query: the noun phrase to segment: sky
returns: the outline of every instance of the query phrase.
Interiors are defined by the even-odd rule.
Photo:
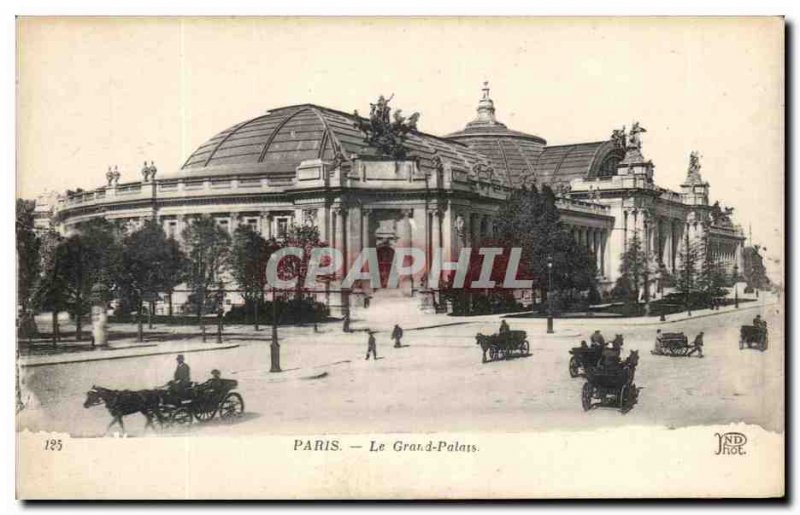
[[[123,181],[139,179],[143,160],[154,160],[161,175],[178,173],[181,164],[195,148],[221,130],[278,106],[313,103],[350,112],[355,108],[364,113],[379,94],[395,94],[392,104],[406,113],[421,112],[420,129],[440,136],[460,129],[474,117],[483,81],[489,81],[498,119],[512,129],[539,135],[553,145],[607,139],[613,129],[639,121],[645,128],[643,154],[654,162],[656,183],[675,190],[686,176],[689,151],[700,151],[703,178],[711,184],[711,198],[735,209],[735,218],[774,259],[782,259],[784,237],[784,47],[782,18],[293,18],[20,18],[17,27],[17,196],[32,198],[47,190],[88,189],[104,185],[107,166],[119,166]]]

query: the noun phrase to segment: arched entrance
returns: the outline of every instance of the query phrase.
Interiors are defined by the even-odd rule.
[[[377,248],[377,256],[379,271],[381,288],[387,288],[388,279],[395,253],[394,249],[389,245],[383,245]]]

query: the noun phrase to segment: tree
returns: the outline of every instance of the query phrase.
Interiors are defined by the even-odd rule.
[[[33,337],[37,332],[34,316],[35,312],[35,292],[40,279],[41,265],[41,257],[40,253],[41,241],[34,230],[34,216],[35,202],[17,199],[16,204],[16,242],[17,264],[17,300],[20,312],[19,313],[18,328],[20,337]]]
[[[194,303],[203,336],[205,342],[205,326],[203,318],[207,302],[214,300],[217,296],[218,286],[226,269],[229,255],[231,238],[229,233],[220,227],[211,216],[204,215],[191,223],[182,233],[183,240],[188,248],[189,267],[187,276],[189,288],[193,292],[189,300]]]
[[[171,293],[174,288],[183,281],[188,260],[175,240],[167,237],[160,225],[154,220],[147,220],[141,228],[126,236],[123,241],[123,254],[119,285],[121,295],[131,305],[136,306],[139,342],[143,340],[142,320],[143,302],[149,301],[151,314],[156,297],[161,292]]]
[[[513,192],[498,215],[494,229],[503,247],[522,247],[521,265],[530,271],[535,288],[546,289],[549,284],[549,275],[548,262],[552,262],[553,288],[561,292],[566,302],[572,302],[576,293],[596,288],[596,276],[597,270],[594,256],[587,248],[577,242],[561,222],[554,192],[545,185],[540,193],[535,187],[529,189],[525,188]]]
[[[681,246],[679,253],[680,261],[677,272],[676,291],[684,295],[686,300],[687,308],[691,306],[691,294],[697,291],[697,272],[698,250],[697,245],[686,238]]]
[[[698,243],[698,256],[699,264],[697,278],[697,289],[705,294],[709,300],[715,297],[719,297],[725,293],[724,287],[726,280],[725,273],[719,258],[715,256],[710,240],[710,236],[708,231],[704,231],[702,238]]]
[[[254,327],[258,331],[258,311],[259,305],[263,305],[264,299],[264,290],[267,284],[266,275],[266,266],[270,256],[276,247],[274,243],[270,245],[264,238],[249,226],[238,227],[234,233],[230,261],[231,274],[241,290],[246,303],[252,306],[254,311]]]
[[[647,259],[638,232],[634,232],[621,256],[620,272],[620,276],[617,280],[615,287],[615,294],[627,298],[628,300],[637,301],[640,288],[643,284],[644,277],[648,266]]]
[[[302,296],[312,252],[314,248],[322,248],[328,245],[321,241],[319,235],[319,229],[315,226],[304,225],[291,227],[286,238],[281,244],[272,243],[274,247],[269,250],[269,254],[282,247],[294,247],[303,249],[303,257],[289,256],[281,260],[277,275],[282,279],[296,278],[295,297],[299,300]],[[320,266],[327,266],[327,256],[321,260]]]
[[[115,288],[122,256],[121,247],[122,232],[119,227],[102,218],[94,218],[78,226],[78,233],[61,242],[57,251],[58,271],[63,276],[67,298],[67,308],[75,319],[76,327],[76,337],[79,341],[82,337],[82,318],[89,311],[92,300],[92,288],[99,283],[111,291]]]
[[[34,294],[35,304],[38,309],[51,312],[52,320],[52,345],[56,345],[60,338],[59,334],[58,313],[67,309],[66,275],[62,266],[60,266],[59,254],[63,253],[62,238],[56,231],[50,229],[41,236],[39,250],[41,275]]]
[[[766,273],[763,257],[759,252],[763,249],[758,245],[745,247],[743,250],[743,269],[740,271],[744,280],[747,282],[748,287],[758,289],[765,289],[770,285],[770,281]]]
[[[168,316],[173,317],[173,294],[176,287],[180,284],[186,281],[189,265],[189,261],[179,242],[178,242],[171,236],[166,239],[166,255],[163,264],[165,271],[165,280],[163,284],[163,288],[167,295],[168,307]]]

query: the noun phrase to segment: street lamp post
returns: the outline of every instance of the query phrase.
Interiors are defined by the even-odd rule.
[[[350,306],[349,293],[350,293],[348,289],[343,288],[341,291],[341,295],[343,316],[343,333],[351,333],[350,324],[351,323],[350,316]]]
[[[649,229],[649,224],[647,218],[644,222],[644,286],[643,290],[645,305],[645,317],[650,315],[650,287],[649,283],[650,279],[649,274],[649,254],[648,254],[650,238]]]
[[[738,265],[734,264],[734,287],[735,291],[734,302],[735,308],[738,309],[739,308],[738,289]]]
[[[270,353],[271,365],[270,372],[273,373],[281,372],[280,363],[280,346],[278,340],[278,333],[277,326],[278,322],[277,303],[277,297],[276,290],[273,286],[272,291],[272,335],[270,347]]]
[[[553,316],[552,293],[552,270],[553,266],[552,257],[549,257],[547,262],[548,270],[548,279],[549,283],[548,288],[548,305],[547,328],[547,334],[554,334],[553,325]]]

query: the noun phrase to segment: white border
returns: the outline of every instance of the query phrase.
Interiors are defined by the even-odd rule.
[[[141,0],[119,4],[99,0],[83,1],[27,1],[14,0],[2,3],[2,52],[0,56],[0,68],[5,73],[0,88],[4,116],[0,146],[4,173],[0,174],[0,190],[8,192],[15,191],[14,171],[15,167],[15,85],[15,15],[342,15],[607,15],[785,15],[790,23],[794,23],[790,54],[797,63],[795,47],[797,22],[800,17],[800,2],[789,0],[770,0],[729,2],[694,0],[637,0],[599,1],[561,0],[554,2],[529,2],[506,0],[471,2],[467,0],[453,1],[408,0],[386,3],[349,0],[295,0],[272,5],[242,0],[195,0],[191,1]],[[14,441],[13,379],[14,303],[14,264],[13,198],[2,212],[5,220],[0,229],[7,251],[0,253],[0,257],[7,280],[0,302],[3,323],[0,330],[4,340],[3,397],[4,401],[1,455],[5,458],[0,493],[4,514],[20,511],[26,507],[14,500]],[[125,509],[136,512],[166,512],[167,507],[134,506]],[[220,512],[228,508],[222,506],[204,507],[189,505],[181,509]],[[48,513],[61,509],[83,510],[81,506],[49,506],[36,511]],[[789,199],[798,199],[798,181],[793,168],[787,175],[795,177]],[[668,508],[697,513],[708,508],[701,505],[694,507],[669,506]],[[798,138],[796,130],[786,145],[798,149]],[[800,319],[796,302],[789,317],[794,320]],[[786,95],[797,98],[797,81]],[[601,506],[601,511],[617,512],[618,506]],[[414,506],[405,509],[429,511],[437,508]],[[797,371],[797,349],[793,353],[792,370]],[[474,506],[470,509],[483,512],[494,508]],[[797,408],[796,397],[789,392],[793,408]],[[284,511],[290,509],[271,505],[270,510]],[[792,269],[797,270],[798,261],[792,256]],[[797,227],[796,215],[790,222],[790,227]],[[759,511],[764,508],[747,507],[745,511]],[[793,485],[786,485],[796,492],[796,472]],[[790,287],[796,293],[796,276]],[[337,509],[352,509],[352,506],[341,506]],[[552,509],[538,505],[535,509]],[[577,508],[566,508],[569,513]]]

